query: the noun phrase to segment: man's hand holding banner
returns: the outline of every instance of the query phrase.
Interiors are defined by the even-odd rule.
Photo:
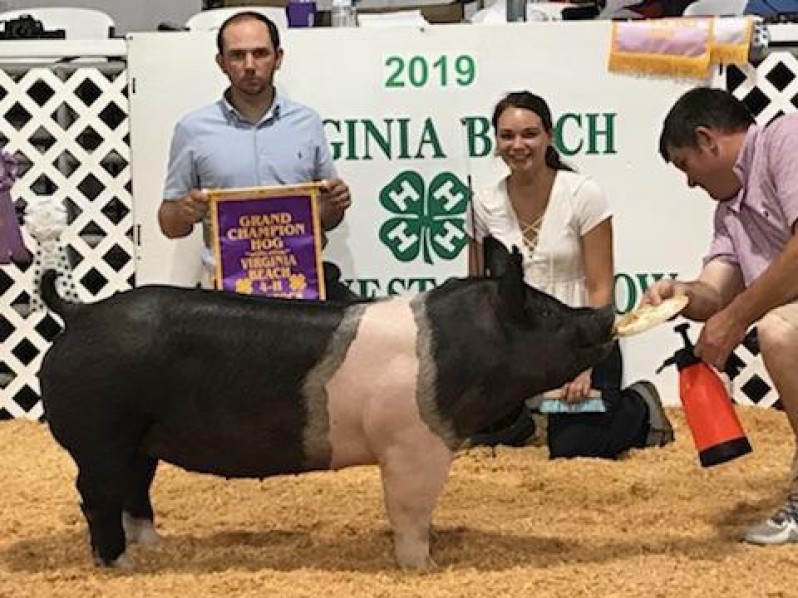
[[[212,247],[216,262],[215,287],[244,294],[258,294],[276,297],[323,300],[325,296],[324,279],[321,260],[322,240],[318,204],[321,182],[300,185],[214,190],[209,190],[212,232]]]

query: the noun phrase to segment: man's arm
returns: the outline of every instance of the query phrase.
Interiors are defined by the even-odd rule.
[[[178,200],[163,200],[159,208],[158,219],[161,230],[165,236],[172,239],[185,237],[191,233],[195,224],[204,218],[208,209],[208,200],[207,193],[201,190],[192,190],[189,194]]]
[[[322,183],[319,203],[320,217],[323,231],[328,231],[334,229],[342,221],[345,211],[351,206],[351,198],[349,189],[345,182],[339,178],[334,178]]]
[[[703,360],[721,370],[731,352],[743,339],[749,327],[772,309],[795,300],[798,295],[798,237],[794,233],[785,248],[771,264],[745,291],[740,293],[722,310],[708,320],[703,328],[697,344],[696,352]]]
[[[667,299],[676,295],[687,295],[689,302],[682,315],[690,319],[698,321],[705,321],[720,311],[732,301],[734,297],[745,289],[741,273],[737,264],[718,259],[709,262],[705,265],[697,279],[692,281],[683,281],[668,279],[662,279],[647,289],[642,302],[656,305]]]
[[[196,170],[189,128],[182,120],[176,124],[170,145],[164,196],[158,211],[158,220],[162,233],[168,238],[181,238],[190,234],[196,222],[201,221],[207,211],[207,195],[199,189],[201,185]]]
[[[736,296],[727,309],[735,314],[738,319],[750,326],[771,310],[782,305],[795,301],[798,296],[798,235],[794,231],[791,238],[783,250],[761,275],[743,292]]]

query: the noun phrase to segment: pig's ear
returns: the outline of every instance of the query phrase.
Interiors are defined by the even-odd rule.
[[[510,254],[505,246],[499,240],[492,236],[486,236],[482,241],[484,257],[485,271],[486,276],[491,277],[499,277],[503,276],[507,269],[510,258]]]
[[[513,247],[512,254],[507,253],[503,272],[499,286],[499,295],[501,304],[504,311],[511,317],[518,319],[523,319],[525,314],[524,307],[524,303],[526,287],[523,277],[523,273],[522,256],[517,247]]]

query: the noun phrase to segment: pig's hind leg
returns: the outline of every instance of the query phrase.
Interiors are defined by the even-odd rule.
[[[433,448],[423,443],[411,446],[393,447],[380,462],[386,509],[393,530],[395,555],[400,568],[424,571],[436,567],[429,554],[429,536],[432,513],[447,478],[452,458],[451,452],[441,443]]]
[[[133,465],[129,488],[124,502],[122,521],[127,544],[154,545],[160,540],[154,526],[154,513],[150,498],[150,488],[156,472],[158,460],[142,454],[137,457]]]
[[[125,552],[126,546],[125,535],[122,523],[122,508],[124,496],[125,477],[121,470],[123,466],[106,463],[110,459],[106,455],[92,461],[82,458],[77,458],[79,472],[78,474],[77,487],[82,499],[81,507],[88,524],[93,556],[97,566],[128,568],[133,565]],[[105,463],[97,463],[100,459]]]
[[[123,509],[129,508],[134,517],[152,517],[148,498],[142,491],[142,484],[151,482],[155,470],[153,462],[145,462],[139,456],[138,435],[131,430],[126,432],[116,428],[112,433],[102,433],[104,427],[98,426],[90,438],[70,450],[78,466],[77,487],[82,499],[82,509],[88,523],[93,555],[97,565],[110,567],[131,568],[132,563],[126,552],[126,539],[123,524]]]

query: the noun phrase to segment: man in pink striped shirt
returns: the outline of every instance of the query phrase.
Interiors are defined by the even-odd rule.
[[[664,121],[660,142],[660,154],[686,175],[688,187],[702,187],[717,204],[714,219],[714,237],[698,279],[689,282],[662,280],[648,290],[645,301],[655,304],[677,293],[686,293],[691,300],[683,315],[705,323],[695,350],[704,361],[721,370],[733,349],[741,342],[750,326],[756,324],[763,361],[781,398],[793,433],[798,439],[798,233],[798,113],[781,116],[764,127],[757,126],[744,104],[726,91],[703,87],[690,90],[677,100]],[[784,504],[770,519],[747,530],[745,540],[759,545],[798,543],[798,472],[794,458],[788,495]]]

